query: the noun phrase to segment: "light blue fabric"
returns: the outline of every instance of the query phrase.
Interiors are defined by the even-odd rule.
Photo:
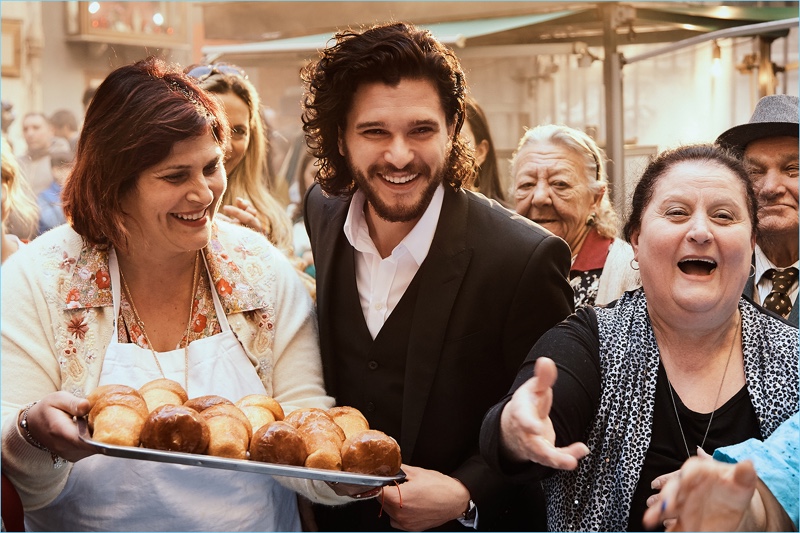
[[[40,214],[39,221],[39,235],[66,222],[60,198],[62,189],[61,185],[54,181],[49,188],[41,192],[37,198],[37,202]]]
[[[747,459],[753,462],[757,474],[784,508],[797,529],[800,510],[800,480],[798,476],[800,469],[800,414],[796,413],[787,420],[763,442],[756,439],[750,439],[740,444],[724,447],[715,451],[713,457],[718,460],[729,463],[734,463]]]

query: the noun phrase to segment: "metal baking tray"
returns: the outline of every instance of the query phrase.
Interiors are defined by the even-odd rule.
[[[254,461],[231,459],[205,455],[112,445],[93,440],[89,433],[88,424],[85,418],[77,418],[80,440],[94,447],[97,452],[107,456],[220,469],[308,479],[373,487],[378,487],[404,482],[406,477],[402,470],[394,476],[378,476],[339,471],[309,468]]]

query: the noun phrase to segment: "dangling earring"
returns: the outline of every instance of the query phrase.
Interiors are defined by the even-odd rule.
[[[593,226],[595,223],[596,217],[596,213],[592,213],[587,216],[586,223],[587,226]]]
[[[637,271],[639,270],[638,265],[638,263],[635,259],[631,259],[629,263],[631,269],[635,271]],[[634,262],[636,262],[638,266],[634,266]]]

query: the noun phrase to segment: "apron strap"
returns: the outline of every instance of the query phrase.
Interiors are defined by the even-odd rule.
[[[117,256],[114,248],[111,246],[108,257],[109,270],[111,282],[113,309],[113,333],[110,343],[114,344],[118,343],[118,338],[119,334],[118,323],[121,301],[121,279]]]
[[[212,279],[211,278],[209,269],[205,254],[200,254],[202,255],[206,273],[209,283],[213,302],[219,324],[222,332],[232,331],[231,330],[228,320],[223,307],[222,308],[221,302]]]

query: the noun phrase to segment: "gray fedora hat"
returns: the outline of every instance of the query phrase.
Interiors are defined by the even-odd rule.
[[[749,122],[744,124],[733,127],[721,134],[715,142],[720,145],[732,149],[741,154],[747,145],[754,140],[770,137],[793,136],[798,138],[798,122],[799,116],[797,96],[783,95],[770,95],[760,99]]]

